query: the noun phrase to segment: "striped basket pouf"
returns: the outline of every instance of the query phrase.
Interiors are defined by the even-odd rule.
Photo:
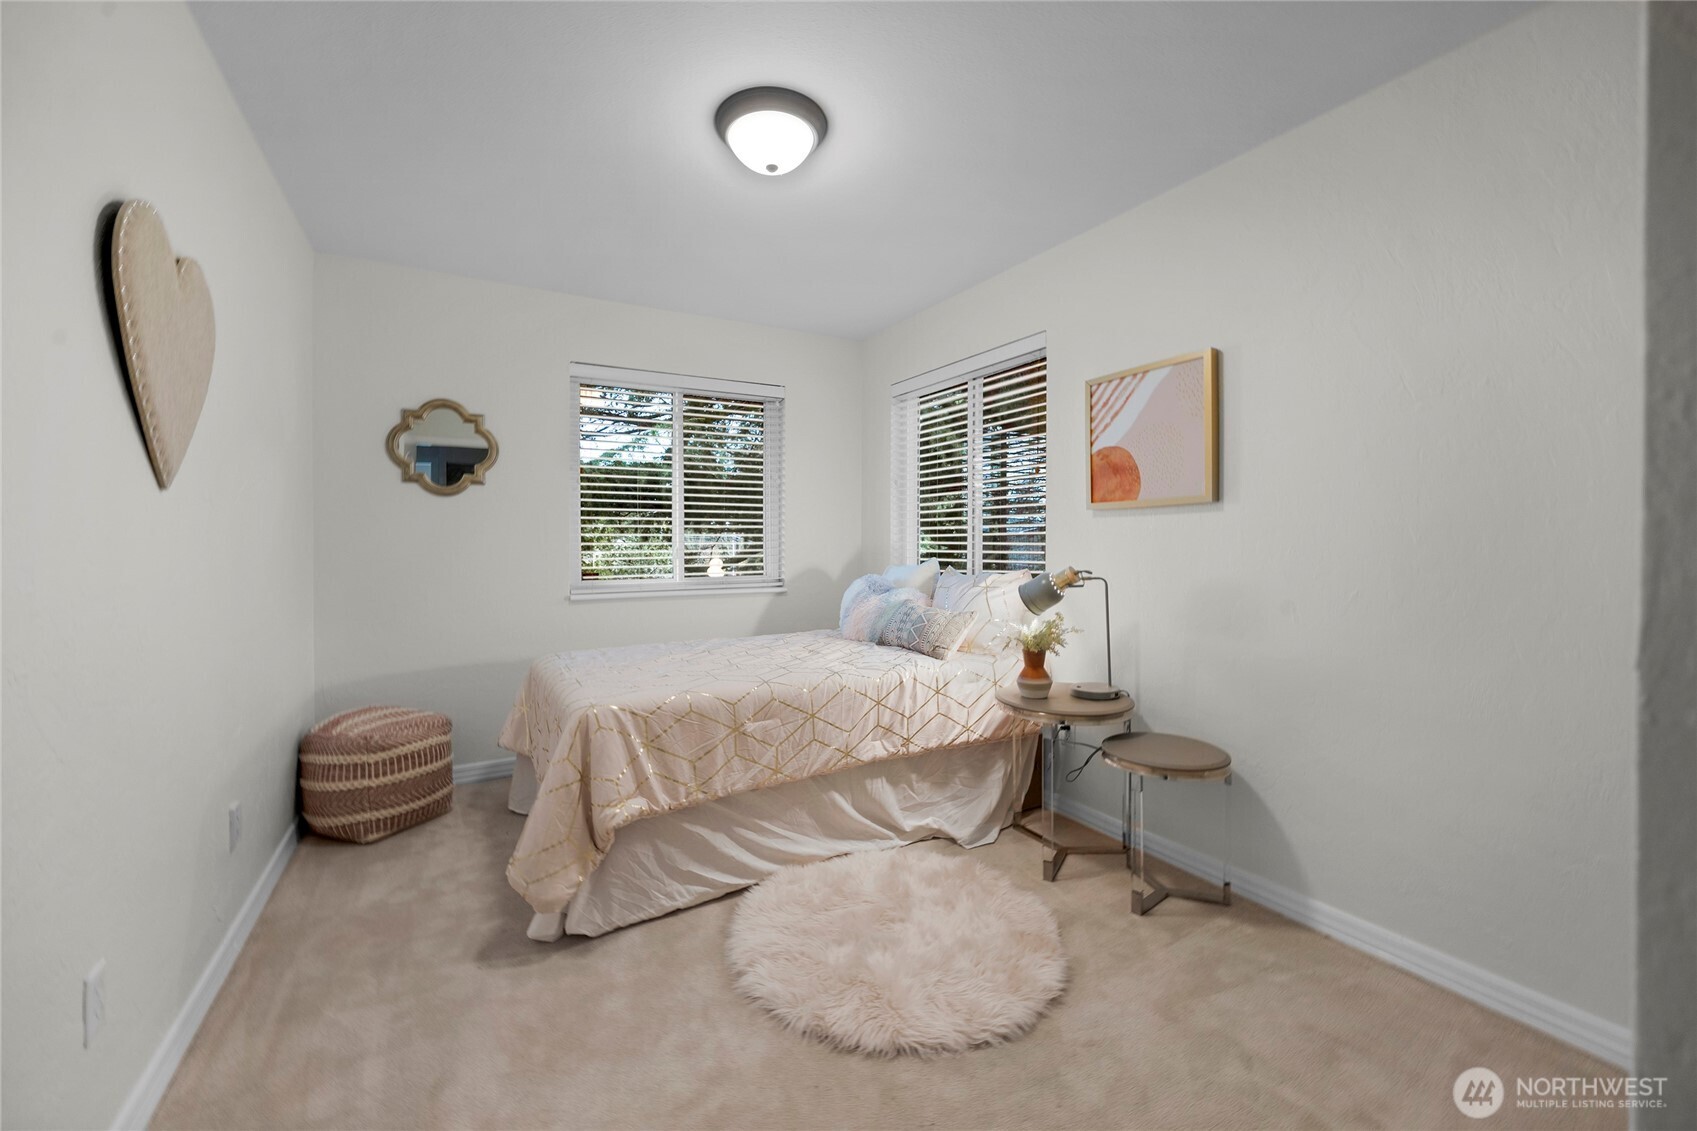
[[[444,715],[399,707],[367,707],[340,714],[316,726],[300,743],[300,775],[305,819],[314,832],[324,836],[361,843],[371,842],[449,812],[453,799],[450,719]]]

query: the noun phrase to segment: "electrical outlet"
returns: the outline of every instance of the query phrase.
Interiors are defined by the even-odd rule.
[[[240,800],[230,803],[228,816],[229,824],[229,851],[232,855],[236,850],[240,842],[242,834],[242,813]]]
[[[84,1048],[90,1047],[94,1036],[104,1019],[105,1011],[104,985],[105,959],[100,959],[85,977],[83,985],[83,1004]]]

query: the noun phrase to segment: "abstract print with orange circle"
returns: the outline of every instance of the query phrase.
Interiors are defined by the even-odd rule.
[[[1090,501],[1094,504],[1134,503],[1153,505],[1164,501],[1195,501],[1208,496],[1209,422],[1207,406],[1207,373],[1202,356],[1168,366],[1129,373],[1089,385],[1089,420],[1091,451]]]

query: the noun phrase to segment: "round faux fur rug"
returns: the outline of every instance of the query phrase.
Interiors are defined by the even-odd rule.
[[[1012,1039],[1029,1030],[1066,985],[1066,961],[1054,916],[1037,896],[1016,889],[1005,877],[964,857],[887,849],[786,868],[742,895],[731,926],[727,950],[738,991],[767,1008],[786,1026],[843,1048],[879,1055],[955,1052]]]

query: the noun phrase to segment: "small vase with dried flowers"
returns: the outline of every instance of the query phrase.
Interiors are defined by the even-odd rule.
[[[1016,638],[1022,650],[1024,665],[1016,681],[1021,697],[1037,699],[1048,697],[1053,683],[1045,668],[1047,654],[1057,652],[1065,646],[1067,639],[1080,630],[1066,625],[1062,613],[1056,612],[1048,617],[1033,621],[1019,631]]]

